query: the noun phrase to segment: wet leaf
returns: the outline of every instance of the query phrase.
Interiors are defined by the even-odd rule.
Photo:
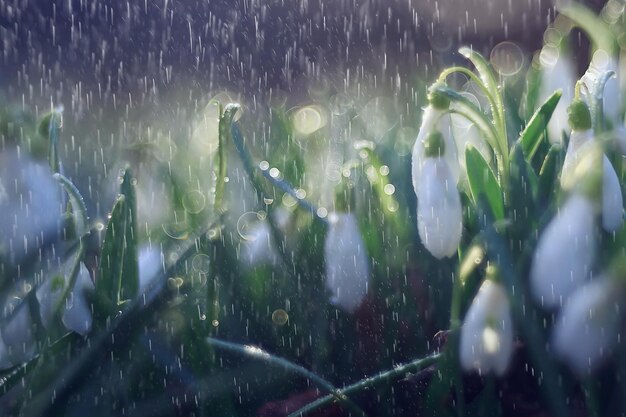
[[[504,219],[504,206],[502,198],[502,191],[495,175],[488,164],[477,149],[469,144],[466,149],[465,155],[468,179],[473,200],[477,203],[479,195],[484,194],[486,197],[492,212],[497,220]]]
[[[520,141],[524,155],[528,161],[532,159],[532,158],[539,148],[542,138],[545,138],[545,132],[549,121],[562,95],[562,91],[558,90],[551,95],[536,111],[520,135]]]

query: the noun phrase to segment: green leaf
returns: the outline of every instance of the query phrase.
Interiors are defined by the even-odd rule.
[[[562,95],[562,90],[557,90],[538,108],[520,135],[520,141],[523,152],[527,160],[531,160],[541,144],[541,139],[545,137],[544,133],[548,123]]]
[[[568,1],[566,2],[557,2],[557,10],[574,22],[574,24],[584,31],[594,44],[594,49],[601,49],[610,54],[614,54],[618,48],[616,38],[608,24],[593,11],[584,5],[574,1]]]
[[[532,230],[532,222],[534,218],[534,190],[536,190],[537,179],[524,157],[520,140],[512,147],[510,162],[510,173],[508,185],[508,216],[512,223],[510,230],[515,238],[522,239]]]
[[[466,148],[465,156],[468,179],[473,200],[477,204],[479,195],[484,194],[496,219],[499,220],[504,218],[504,206],[502,196],[502,191],[494,173],[479,151],[470,144]]]
[[[79,238],[85,236],[88,232],[87,227],[89,220],[87,213],[87,209],[82,196],[76,186],[66,177],[59,173],[55,173],[54,177],[60,184],[68,194],[70,203],[72,208],[72,215],[76,232]]]
[[[57,173],[60,172],[60,163],[58,153],[59,132],[60,124],[60,114],[56,111],[52,111],[44,116],[40,121],[38,129],[40,135],[49,140],[48,149],[48,158],[50,166],[53,172]]]
[[[136,198],[133,180],[128,169],[124,173],[121,186],[121,193],[113,207],[105,235],[100,262],[100,271],[96,286],[96,298],[104,312],[105,316],[114,314],[125,301],[133,298],[137,295],[139,286],[136,226]]]
[[[554,196],[555,188],[561,165],[561,148],[559,145],[552,145],[545,158],[541,167],[538,180],[538,185],[537,200],[539,207],[543,207],[546,208]]]
[[[215,192],[215,201],[216,213],[221,214],[226,183],[225,179],[227,174],[227,147],[229,142],[231,142],[231,126],[235,115],[240,107],[238,104],[232,103],[226,105],[222,111],[222,105],[218,103],[219,109],[218,145],[217,160],[217,170]]]

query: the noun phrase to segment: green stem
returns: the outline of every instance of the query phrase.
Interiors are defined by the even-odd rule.
[[[418,359],[403,365],[397,366],[390,370],[382,372],[375,376],[363,379],[353,384],[336,391],[334,395],[326,395],[290,414],[289,417],[302,417],[318,409],[331,403],[337,395],[342,397],[368,388],[377,384],[383,382],[405,375],[406,373],[418,371],[438,362],[441,358],[441,354],[435,354],[427,357]]]
[[[340,402],[348,409],[360,416],[366,416],[365,412],[347,397],[347,393],[344,393],[337,389],[329,382],[312,372],[301,366],[279,357],[273,355],[257,347],[248,345],[242,345],[209,337],[205,339],[209,345],[234,353],[248,357],[261,360],[271,365],[283,368],[310,380],[322,390],[329,393],[329,397],[333,398]]]
[[[63,291],[60,298],[54,307],[52,316],[53,320],[60,315],[60,311],[65,303],[70,292],[74,289],[80,270],[80,266],[85,253],[86,248],[85,244],[81,240],[71,271],[70,270],[69,283],[63,287]]]
[[[494,98],[493,96],[479,77],[472,71],[467,68],[459,66],[455,66],[444,69],[439,76],[438,81],[445,84],[448,76],[454,73],[461,73],[467,76],[479,87],[490,103],[493,107],[495,104]]]

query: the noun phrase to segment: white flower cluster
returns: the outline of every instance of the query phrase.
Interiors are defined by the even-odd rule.
[[[596,218],[600,214],[602,228],[608,232],[614,232],[623,226],[623,207],[621,185],[611,163],[594,142],[593,133],[588,122],[582,122],[582,130],[578,125],[580,114],[584,115],[583,120],[590,116],[587,107],[581,100],[570,106],[570,119],[572,130],[560,180],[562,188],[570,192],[568,199],[540,236],[531,266],[530,279],[532,295],[544,307],[552,310],[561,308],[552,336],[552,343],[557,354],[569,363],[573,370],[580,375],[588,373],[597,367],[617,342],[621,302],[622,286],[614,277],[603,275],[592,279],[592,271],[597,243]]]

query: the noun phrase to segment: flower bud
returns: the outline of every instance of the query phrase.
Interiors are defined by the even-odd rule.
[[[476,370],[481,374],[487,374],[493,371],[497,375],[501,376],[505,373],[510,361],[513,351],[513,332],[509,301],[503,286],[487,278],[481,286],[466,314],[464,322],[461,328],[460,343],[460,353],[459,357],[462,368],[467,371]]]
[[[349,213],[332,213],[328,216],[329,224],[324,249],[325,256],[326,286],[332,294],[331,302],[346,311],[352,313],[359,307],[368,291],[369,275],[369,263],[364,242],[361,236],[355,216]]]
[[[574,131],[586,131],[592,128],[591,115],[589,109],[586,103],[579,99],[572,101],[572,102],[568,108],[568,121],[570,128]]]

